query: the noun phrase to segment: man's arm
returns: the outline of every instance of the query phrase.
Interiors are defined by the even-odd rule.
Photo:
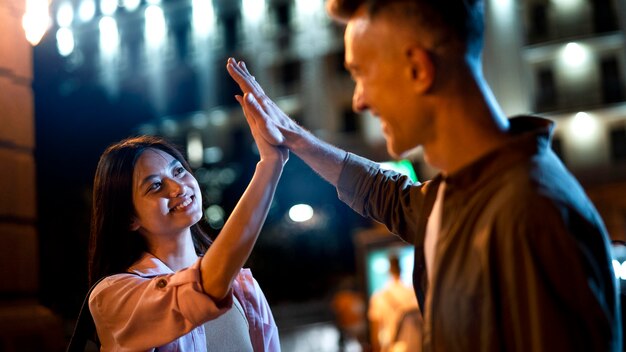
[[[282,111],[266,94],[247,69],[244,62],[237,62],[231,58],[227,64],[227,69],[230,75],[237,83],[244,93],[243,105],[250,117],[254,119],[263,137],[270,143],[276,146],[284,146],[297,155],[316,172],[322,177],[333,185],[337,186],[342,168],[347,152],[331,145],[321,140],[299,125]]]

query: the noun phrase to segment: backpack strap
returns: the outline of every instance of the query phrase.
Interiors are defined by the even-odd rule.
[[[84,352],[88,340],[94,341],[98,346],[100,345],[96,331],[94,322],[88,306],[89,297],[93,290],[106,276],[101,278],[95,283],[91,287],[87,293],[80,310],[74,330],[66,352]]]
[[[419,314],[421,314],[417,308],[413,308],[408,310],[403,313],[397,325],[395,333],[392,341],[395,342],[399,339],[401,331],[403,327],[407,322],[407,321],[411,319],[416,320],[413,322],[417,324],[417,320],[419,319]]]

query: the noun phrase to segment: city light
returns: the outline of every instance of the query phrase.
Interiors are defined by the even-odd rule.
[[[254,24],[258,23],[262,19],[265,12],[265,0],[242,0],[242,10],[244,18],[248,23]]]
[[[225,220],[225,212],[221,206],[217,205],[211,205],[204,211],[206,221],[208,222],[210,227],[214,229],[220,229],[223,227]]]
[[[50,21],[48,5],[48,0],[26,0],[26,10],[22,19],[22,24],[28,42],[33,46],[38,44],[50,25]]]
[[[124,0],[123,2],[123,6],[129,11],[131,12],[136,10],[139,6],[141,2],[141,0]]]
[[[117,0],[101,0],[100,3],[100,7],[101,13],[105,16],[110,16],[114,14],[117,9]]]
[[[295,222],[304,222],[309,220],[313,217],[314,213],[313,209],[310,205],[306,204],[298,204],[291,207],[288,213],[291,220]]]
[[[582,143],[589,142],[593,140],[598,136],[599,128],[597,119],[596,119],[587,113],[583,112],[579,112],[571,119],[570,129],[572,136],[576,138],[577,142]]]
[[[56,35],[57,45],[57,49],[60,55],[65,56],[69,56],[73,52],[75,45],[74,37],[71,29],[64,27],[58,29]]]
[[[201,38],[206,37],[213,31],[214,27],[215,17],[212,2],[211,0],[192,0],[192,9],[193,15],[192,19],[193,31],[196,36]]]
[[[187,148],[188,160],[191,167],[196,168],[202,166],[204,157],[203,154],[204,147],[203,146],[202,135],[197,131],[193,131],[188,134]]]
[[[82,22],[87,22],[94,18],[96,7],[94,0],[83,0],[80,4],[78,14],[79,12],[79,17]]]
[[[588,50],[580,44],[576,43],[570,42],[564,48],[562,52],[562,57],[563,63],[570,67],[578,67],[582,65],[587,61],[588,55]]]
[[[104,54],[110,55],[117,52],[119,44],[119,34],[116,20],[109,16],[105,16],[100,19],[99,23],[100,37],[100,46]]]
[[[166,33],[166,26],[164,14],[162,8],[156,5],[149,5],[145,11],[145,34],[146,42],[152,47],[159,47],[163,43]]]
[[[617,260],[613,259],[612,262],[615,275],[616,279],[626,280],[626,261],[621,263]]]
[[[71,3],[66,1],[60,4],[57,11],[56,20],[57,24],[61,27],[67,27],[71,26],[74,16],[74,12]]]

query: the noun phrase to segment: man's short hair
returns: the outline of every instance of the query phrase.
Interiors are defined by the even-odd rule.
[[[454,40],[462,44],[469,53],[479,54],[482,48],[484,25],[484,0],[328,0],[326,4],[327,11],[331,17],[340,22],[347,22],[362,5],[366,5],[366,10],[371,19],[387,11],[395,11],[390,14],[397,16],[403,16],[411,21],[415,21],[416,27],[421,30],[428,30],[434,33],[439,33],[443,40]]]

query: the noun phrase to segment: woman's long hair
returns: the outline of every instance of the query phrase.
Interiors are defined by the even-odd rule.
[[[136,162],[141,154],[148,148],[157,149],[167,153],[179,161],[187,171],[191,172],[190,166],[177,148],[163,138],[151,136],[140,136],[126,139],[112,145],[107,148],[100,158],[95,175],[93,189],[93,198],[89,252],[89,278],[90,286],[101,278],[110,275],[124,272],[148,250],[148,245],[146,239],[136,231],[131,231],[131,224],[135,211],[133,203],[133,175]],[[205,253],[212,241],[197,223],[190,227],[196,252],[200,255]]]

